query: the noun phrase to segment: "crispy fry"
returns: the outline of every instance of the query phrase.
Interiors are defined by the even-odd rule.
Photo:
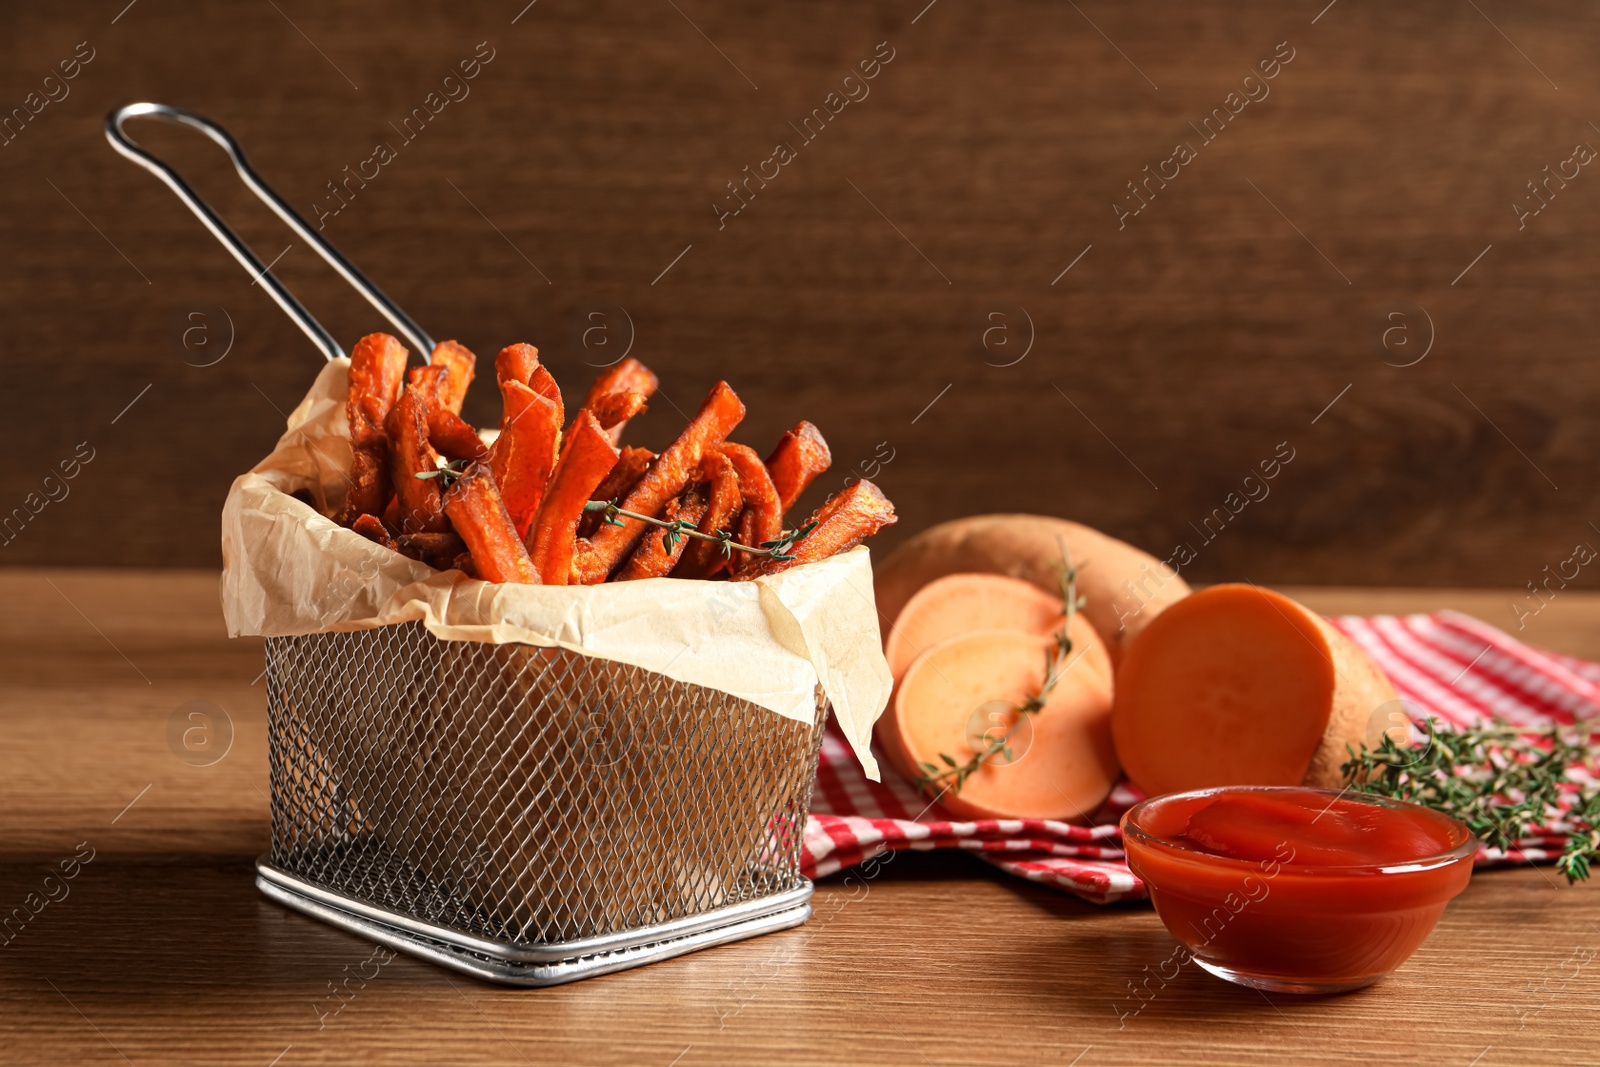
[[[480,459],[487,451],[487,447],[474,429],[439,399],[449,393],[448,385],[452,370],[448,364],[442,363],[413,368],[408,373],[407,389],[420,392],[428,401],[428,432],[430,443],[442,454],[451,460]]]
[[[380,514],[391,490],[388,439],[384,430],[386,419],[399,394],[408,353],[397,339],[387,334],[375,333],[362,338],[352,350],[348,382],[347,416],[353,451],[351,479],[341,519],[348,524],[361,514]]]
[[[509,380],[500,384],[506,412],[500,436],[489,451],[488,460],[508,511],[520,536],[526,537],[555,463],[560,431],[560,412],[551,402],[520,381]]]
[[[885,526],[892,525],[896,520],[893,506],[874,483],[863,479],[830,498],[810,519],[817,524],[808,535],[788,550],[789,560],[758,560],[758,565],[737,576],[734,580],[745,580],[756,576],[776,573],[791,567],[820,560],[850,549]]]
[[[551,402],[555,408],[558,427],[565,423],[564,408],[561,392],[551,373],[543,365],[533,368],[528,384],[533,391]]]
[[[528,384],[535,369],[540,365],[538,349],[524,342],[504,347],[496,356],[495,366],[497,381],[502,384],[510,379]]]
[[[398,527],[402,533],[442,532],[448,529],[442,509],[439,479],[417,479],[415,473],[438,470],[440,455],[429,443],[427,433],[427,401],[422,393],[407,391],[391,409],[387,423],[391,443],[390,470],[399,504]]]
[[[668,501],[678,496],[698,469],[704,455],[718,447],[743,417],[746,408],[726,382],[717,382],[697,414],[676,440],[656,458],[649,470],[624,499],[622,507],[640,514],[655,516]],[[608,572],[614,569],[643,536],[647,524],[625,518],[623,526],[602,525],[590,539],[595,551],[591,565],[602,567]],[[585,579],[603,580],[586,573]]]
[[[409,558],[423,562],[438,570],[450,569],[456,557],[466,551],[466,545],[458,534],[452,532],[434,533],[406,534],[397,539],[393,547],[401,554]]]
[[[531,556],[545,585],[568,585],[570,580],[577,526],[592,493],[618,461],[619,453],[592,414],[581,408],[565,438],[560,456],[539,506],[531,531],[529,545]]]
[[[599,399],[593,414],[615,443],[620,436],[624,424],[630,419],[646,410],[646,395],[636,392],[607,394]]]
[[[731,462],[737,474],[739,489],[745,506],[739,520],[736,540],[752,547],[760,547],[763,542],[777,538],[782,532],[782,503],[765,465],[751,447],[727,442],[720,450]],[[757,561],[744,553],[729,565],[734,574],[741,574],[752,569]]]
[[[703,458],[699,473],[700,480],[709,483],[707,508],[698,526],[702,532],[709,533],[724,530],[731,532],[743,502],[736,471],[731,461],[722,452],[711,452]],[[709,578],[731,562],[715,543],[691,538],[677,566],[672,571],[672,577],[698,579]]]
[[[619,501],[631,491],[646,471],[656,454],[647,449],[625,445],[621,450],[618,460],[604,480],[591,492],[592,500]],[[578,534],[581,538],[589,538],[604,520],[600,512],[585,512],[579,521]]]
[[[445,341],[437,343],[429,360],[429,366],[442,366],[449,372],[439,385],[439,398],[450,413],[459,415],[469,386],[474,377],[476,358],[472,352],[455,341]]]
[[[794,429],[785,433],[766,462],[774,486],[780,497],[782,511],[786,513],[813,479],[828,469],[831,463],[831,452],[819,430],[810,421],[801,421]]]
[[[449,566],[441,569],[452,569],[460,571],[470,578],[481,578],[470,552],[463,552],[452,560]]]
[[[356,532],[378,544],[391,549],[395,549],[395,543],[381,521],[370,514],[364,514],[357,517],[350,527],[352,531]]]
[[[386,529],[390,531],[392,537],[394,531],[398,531],[400,524],[400,502],[397,496],[391,495],[382,515],[382,522]]]
[[[472,466],[451,488],[445,497],[444,509],[455,529],[466,544],[479,575],[485,581],[502,583],[539,584],[539,576],[503,502],[500,491],[489,466],[481,461]]]
[[[651,530],[638,544],[630,557],[613,580],[624,581],[667,576],[679,561],[691,539],[681,533],[673,541],[672,547],[668,549],[669,530]],[[707,508],[707,500],[694,488],[690,488],[680,497],[666,503],[663,517],[668,521],[682,521],[698,528]]]
[[[645,403],[658,387],[658,377],[638,360],[630,357],[607,369],[599,375],[586,396],[584,406],[593,411],[603,427],[607,429],[614,443],[618,441],[627,421],[645,409]]]

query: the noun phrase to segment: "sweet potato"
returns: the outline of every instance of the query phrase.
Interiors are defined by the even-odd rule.
[[[730,460],[720,452],[712,452],[703,457],[698,477],[700,481],[707,483],[707,508],[697,527],[704,532],[731,531],[731,525],[738,515],[742,504],[737,475]],[[723,555],[720,547],[714,543],[698,539],[691,539],[678,564],[672,571],[672,577],[696,579],[709,578],[732,561]]]
[[[736,577],[740,579],[775,573],[810,562],[814,562],[851,549],[882,528],[896,522],[893,506],[873,482],[862,479],[834,496],[815,512],[809,522],[816,524],[805,538],[797,542],[784,553],[792,558],[782,560],[771,558],[760,560],[754,568]]]
[[[1102,642],[1082,616],[1076,616],[1069,631],[1074,646],[1045,704],[1013,733],[1013,762],[995,755],[969,776],[958,791],[949,778],[924,790],[957,818],[992,819],[1036,818],[1085,821],[1109,794],[1119,774],[1111,737],[1112,678],[1110,661]],[[880,721],[878,734],[891,761],[913,781],[926,773],[923,763],[948,770],[944,755],[963,765],[991,738],[1001,736],[1017,717],[1016,706],[1039,690],[1052,639],[1010,630],[987,630],[961,635],[931,648],[914,662],[895,691],[891,712]]]
[[[439,478],[417,479],[416,473],[438,470],[441,457],[429,442],[427,434],[427,401],[421,393],[407,391],[391,410],[387,420],[391,449],[391,475],[399,503],[398,528],[402,534],[443,532],[449,529],[443,514]]]
[[[783,512],[787,512],[814,478],[827,470],[831,463],[831,452],[819,430],[810,422],[802,421],[792,430],[785,433],[766,462],[773,484],[779,495]]]
[[[561,453],[533,521],[528,548],[545,585],[569,585],[578,522],[593,491],[618,461],[618,451],[596,419],[585,409],[580,409],[564,441]]]
[[[429,361],[429,365],[444,367],[448,372],[439,384],[438,399],[446,410],[455,415],[459,415],[470,384],[474,377],[476,358],[473,353],[455,341],[444,341],[436,344]]]
[[[630,357],[601,373],[591,387],[585,399],[584,406],[594,412],[601,425],[607,429],[614,443],[618,441],[627,421],[645,409],[645,403],[658,387],[658,377],[639,361]]]
[[[593,413],[615,442],[620,436],[624,425],[627,421],[646,410],[646,395],[639,393],[613,393],[600,398]]]
[[[347,524],[362,514],[381,515],[392,491],[386,420],[400,393],[408,352],[397,339],[387,334],[377,333],[362,337],[352,349],[348,380],[347,415],[353,453],[351,478],[342,515]]]
[[[558,427],[565,425],[564,405],[560,390],[549,370],[541,365],[534,368],[530,376],[528,384],[533,391],[548,400],[555,409]]]
[[[445,497],[444,508],[456,532],[466,544],[479,576],[485,581],[501,583],[540,584],[540,577],[506,509],[490,468],[485,462],[478,462],[450,488]]]
[[[782,502],[765,465],[751,447],[729,442],[719,450],[732,463],[737,475],[743,506],[735,537],[740,543],[759,548],[763,543],[778,538],[782,532]],[[752,572],[759,561],[744,553],[733,561],[731,569],[735,576]]]
[[[350,527],[351,530],[382,546],[392,549],[396,547],[395,542],[382,522],[371,514],[364,514],[357,517]]]
[[[647,449],[625,445],[621,450],[617,461],[605,478],[591,493],[591,499],[609,501],[615,500],[619,501],[629,493],[642,477],[655,457],[655,453]],[[585,512],[580,520],[578,531],[580,537],[589,538],[603,521],[603,514],[596,512]]]
[[[679,533],[668,548],[669,531],[652,529],[642,538],[629,558],[615,576],[615,581],[624,581],[667,576],[678,562],[691,538]],[[682,521],[696,528],[703,517],[707,506],[706,500],[693,489],[688,489],[683,496],[667,503],[663,516],[667,521]]]
[[[426,366],[412,368],[408,373],[407,390],[420,392],[428,401],[428,433],[430,443],[442,454],[451,460],[477,460],[488,451],[478,432],[447,406],[451,392],[447,382],[452,370],[447,364],[431,364]]]
[[[746,408],[726,383],[718,381],[694,418],[674,442],[656,458],[649,470],[623,501],[622,508],[655,517],[668,501],[678,496],[697,470],[704,455],[719,446],[743,417]],[[602,525],[589,540],[594,550],[589,566],[612,571],[644,535],[647,524],[636,520],[623,519],[624,526]]]
[[[1028,581],[1053,596],[1058,592],[1057,571],[1063,540],[1079,570],[1079,589],[1087,602],[1082,611],[1104,640],[1115,665],[1130,641],[1160,612],[1189,593],[1189,587],[1173,568],[1134,547],[1077,523],[1051,517],[1028,515],[981,515],[938,524],[905,541],[874,568],[876,603],[886,632],[908,600],[923,586],[947,573],[980,572],[1004,574]]]
[[[935,580],[914,594],[885,636],[885,655],[892,677],[898,683],[916,657],[928,649],[960,635],[981,630],[1012,630],[1044,637],[1058,630],[1063,620],[1062,601],[1021,580],[993,574],[951,574]]]
[[[497,354],[495,364],[497,382],[502,384],[509,380],[529,384],[534,370],[540,366],[538,350],[533,346],[522,342],[505,347]]]
[[[520,536],[526,538],[555,462],[561,424],[559,410],[548,400],[521,382],[511,379],[500,384],[506,412],[501,432],[489,451],[488,461],[508,511]]]
[[[458,534],[452,532],[434,533],[406,534],[397,539],[393,547],[401,554],[440,570],[450,569],[456,560],[466,549],[465,543]]]
[[[1117,671],[1113,734],[1119,756],[1131,780],[1148,794],[1236,784],[1342,786],[1341,764],[1348,759],[1345,744],[1366,741],[1368,723],[1378,707],[1398,699],[1390,681],[1359,648],[1314,613],[1285,596],[1253,585],[1233,584],[1209,587],[1166,608],[1131,643]]]

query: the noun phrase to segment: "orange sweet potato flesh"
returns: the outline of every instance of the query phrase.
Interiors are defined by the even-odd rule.
[[[1209,587],[1169,606],[1134,639],[1118,668],[1113,730],[1117,751],[1131,781],[1148,794],[1231,785],[1309,785],[1336,789],[1344,783],[1339,767],[1348,757],[1344,745],[1366,740],[1369,721],[1378,708],[1398,698],[1390,681],[1357,647],[1310,610],[1280,594],[1253,585],[1233,584]]]
[[[612,580],[624,581],[667,576],[679,561],[688,543],[694,539],[681,534],[670,549],[666,547],[667,530],[651,530],[640,541],[629,558]],[[668,521],[683,521],[698,529],[707,507],[707,501],[691,489],[681,498],[667,502],[663,517]]]
[[[428,401],[428,431],[430,443],[442,454],[452,460],[483,458],[488,449],[476,431],[448,406],[451,391],[448,386],[450,367],[444,364],[430,365],[413,368],[408,373],[407,391],[420,391]]]
[[[541,365],[533,369],[528,382],[529,387],[552,404],[556,413],[558,427],[565,424],[564,406],[560,389],[549,370]]]
[[[810,534],[789,548],[785,554],[793,558],[783,560],[765,559],[750,571],[737,576],[741,578],[777,573],[792,567],[824,559],[853,548],[882,528],[896,522],[893,506],[874,483],[864,478],[837,494],[814,513],[810,521],[816,523]]]
[[[706,510],[696,527],[703,532],[731,531],[731,525],[737,517],[742,504],[737,475],[731,461],[720,452],[712,452],[703,457],[698,479],[708,484]],[[672,571],[673,578],[708,579],[731,561],[723,556],[721,548],[714,543],[698,539],[690,539],[677,566]]]
[[[952,574],[929,583],[908,602],[892,626],[885,629],[885,657],[897,684],[917,657],[925,651],[952,638],[980,630],[1011,630],[1042,637],[1056,632],[1063,622],[1062,601],[1019,579],[990,574]]]
[[[520,536],[526,538],[555,464],[562,417],[556,406],[529,386],[513,379],[501,383],[505,412],[501,433],[489,451],[488,461],[508,511]]]
[[[534,370],[540,366],[538,350],[534,346],[524,343],[517,343],[504,348],[497,354],[495,364],[497,382],[502,384],[509,380],[519,381],[524,384],[529,384]]]
[[[364,514],[357,517],[350,527],[353,531],[384,547],[395,549],[395,542],[381,521],[371,514]]]
[[[1030,716],[1023,733],[1014,734],[1014,762],[993,758],[968,778],[960,790],[946,788],[937,796],[940,806],[959,819],[1037,818],[1086,822],[1109,794],[1119,775],[1110,726],[1113,692],[1110,660],[1101,641],[1081,616],[1075,618],[1070,632],[1075,646],[1043,709]],[[908,778],[916,780],[924,762],[944,767],[943,753],[964,764],[983,743],[986,728],[999,737],[1016,713],[1012,709],[1038,690],[1052,639],[1010,630],[980,630],[940,643],[918,657],[902,679],[878,731],[887,755]],[[930,796],[947,783],[925,789]]]
[[[630,357],[601,373],[591,387],[584,401],[584,406],[594,412],[601,425],[607,429],[614,442],[618,441],[627,421],[644,410],[646,402],[658,387],[658,377],[638,360]]]
[[[619,501],[629,493],[642,477],[655,457],[655,453],[645,448],[626,446],[621,449],[617,462],[605,478],[591,493],[591,500]],[[604,519],[600,512],[586,512],[579,522],[579,536],[585,538],[591,536]]]
[[[608,394],[598,399],[593,414],[614,440],[620,437],[623,426],[627,421],[646,410],[646,396],[640,392]]]
[[[363,514],[380,515],[388,502],[392,491],[386,420],[399,395],[405,372],[407,351],[394,336],[378,333],[362,337],[352,349],[348,383],[347,414],[353,451],[351,479],[343,514],[348,522]]]
[[[802,421],[793,430],[786,432],[766,462],[774,486],[780,497],[782,510],[786,512],[815,478],[828,469],[831,463],[831,452],[819,430],[810,422]]]
[[[452,567],[455,559],[466,550],[464,542],[455,532],[402,535],[392,547],[406,557],[425,563],[439,570],[446,570]]]
[[[749,446],[729,442],[719,450],[734,466],[743,503],[743,508],[736,533],[736,541],[758,549],[764,542],[776,539],[782,532],[782,503],[766,466]],[[752,573],[759,561],[741,552],[731,564],[734,575]]]
[[[624,499],[621,507],[639,514],[657,516],[666,503],[678,496],[696,473],[705,454],[719,447],[744,416],[745,407],[726,382],[717,382],[694,418],[675,441],[657,457],[646,474]],[[623,519],[624,526],[601,525],[590,540],[593,552],[588,561],[591,572],[584,577],[596,580],[592,571],[602,569],[607,573],[615,568],[643,537],[648,524],[635,520]]]
[[[398,527],[402,534],[446,531],[448,526],[443,513],[439,478],[417,479],[416,473],[437,470],[441,456],[429,443],[427,432],[427,401],[421,392],[407,391],[390,411],[387,421],[391,444],[390,469],[398,505]]]
[[[539,584],[540,578],[504,504],[490,468],[483,462],[474,465],[454,484],[446,495],[444,507],[451,523],[466,545],[479,577],[488,582],[530,584]]]
[[[570,581],[578,523],[593,492],[618,461],[619,453],[597,420],[585,409],[581,409],[565,437],[560,456],[552,474],[532,526],[529,544],[531,556],[544,585],[567,585]]]
[[[459,415],[465,398],[475,372],[476,357],[472,352],[455,341],[445,341],[437,343],[430,357],[429,365],[445,367],[448,372],[439,385],[438,399],[450,413]]]

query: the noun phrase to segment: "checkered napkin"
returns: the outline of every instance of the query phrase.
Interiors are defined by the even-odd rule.
[[[966,848],[1008,873],[1068,891],[1097,904],[1145,897],[1144,886],[1125,864],[1118,819],[1142,795],[1126,782],[1120,783],[1087,827],[1040,819],[957,821],[924,798],[880,756],[884,783],[867,781],[842,737],[830,727],[822,747],[812,811],[804,838],[803,865],[808,875],[822,877],[896,849]],[[1600,664],[1537,650],[1482,622],[1457,612],[1422,615],[1334,618],[1331,622],[1359,645],[1389,676],[1414,717],[1432,715],[1448,725],[1462,726],[1497,717],[1512,725],[1541,727],[1600,714]],[[1481,865],[1553,861],[1565,839],[1558,822],[1546,834],[1524,839],[1509,854],[1484,848],[1476,861]]]

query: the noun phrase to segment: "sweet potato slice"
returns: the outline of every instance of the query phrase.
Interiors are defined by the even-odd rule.
[[[429,442],[442,454],[451,460],[477,460],[488,451],[478,432],[447,406],[449,395],[448,378],[452,372],[449,365],[441,363],[412,368],[408,373],[407,390],[421,392],[428,402]]]
[[[391,474],[399,503],[397,528],[403,533],[445,532],[448,528],[443,513],[439,478],[418,479],[416,473],[437,471],[441,457],[429,442],[427,434],[427,401],[421,393],[407,391],[391,410],[387,420],[391,447]]]
[[[519,381],[524,384],[529,384],[534,370],[540,366],[538,350],[533,346],[523,342],[505,347],[497,354],[495,364],[497,382],[502,384],[509,380]]]
[[[1019,579],[990,574],[951,574],[930,583],[909,600],[892,626],[884,629],[885,655],[892,677],[898,683],[916,657],[928,649],[960,635],[981,630],[1010,630],[1045,637],[1059,629],[1063,620],[1062,601]]]
[[[591,494],[592,500],[619,501],[629,493],[642,477],[655,457],[655,453],[645,448],[625,446],[621,450],[616,464]],[[603,522],[603,515],[598,512],[585,512],[580,520],[578,529],[579,537],[588,538]]]
[[[479,576],[485,581],[504,583],[539,584],[540,578],[504,504],[490,468],[483,461],[473,465],[451,488],[445,498],[444,508],[456,532],[466,544]]]
[[[738,576],[742,578],[775,573],[799,565],[820,560],[851,549],[882,528],[896,522],[893,506],[873,482],[863,479],[835,495],[814,513],[810,521],[816,524],[807,536],[793,545],[785,554],[794,558],[784,560],[762,559],[755,568]]]
[[[565,423],[564,407],[561,392],[549,370],[541,365],[533,369],[528,384],[533,391],[548,400],[555,408],[558,428]]]
[[[1074,647],[1042,709],[1029,717],[1012,736],[1013,760],[992,756],[956,790],[947,779],[924,790],[953,816],[971,819],[1039,818],[1085,822],[1109,794],[1119,774],[1110,726],[1113,691],[1110,661],[1102,642],[1080,615],[1069,630]],[[878,733],[891,760],[913,782],[926,772],[923,763],[947,770],[946,755],[963,765],[991,738],[1001,737],[1017,716],[1016,706],[1039,690],[1052,639],[1013,631],[977,631],[944,642],[921,655],[904,675]]]
[[[474,377],[476,358],[472,352],[455,341],[444,341],[437,343],[430,357],[429,365],[445,367],[448,372],[438,385],[438,399],[446,410],[453,414],[459,415],[470,384]]]
[[[377,518],[370,514],[364,514],[357,517],[350,527],[351,530],[378,544],[391,549],[395,549],[395,542],[381,521]]]
[[[810,422],[802,421],[792,430],[785,433],[766,462],[774,486],[780,497],[782,511],[787,512],[801,494],[817,476],[827,470],[831,463],[831,452],[819,430]]]
[[[678,562],[691,538],[680,533],[668,548],[669,531],[652,529],[642,538],[625,564],[614,577],[615,582],[667,576]],[[697,528],[706,511],[707,501],[693,489],[688,489],[682,497],[668,502],[662,516],[668,521],[681,521]]]
[[[646,410],[646,396],[641,393],[632,392],[609,394],[600,398],[593,413],[597,420],[612,438],[614,443],[619,438],[624,425],[627,421]]]
[[[380,515],[392,492],[386,420],[400,393],[408,352],[397,339],[387,334],[377,333],[362,337],[352,349],[348,379],[347,416],[353,452],[351,479],[342,515],[347,524],[362,514]]]
[[[782,503],[766,467],[754,450],[741,444],[727,443],[720,450],[735,468],[743,505],[735,538],[741,543],[753,547],[760,547],[762,543],[777,538],[782,532]],[[744,553],[731,563],[731,571],[736,575],[752,573],[758,561]]]
[[[450,569],[459,555],[466,551],[465,543],[458,534],[449,532],[435,533],[405,534],[398,538],[394,546],[399,553],[409,558],[425,563],[438,570]]]
[[[703,458],[698,476],[700,481],[707,483],[707,509],[696,527],[707,534],[722,531],[737,533],[731,528],[743,504],[737,474],[731,461],[721,452],[711,452]],[[732,562],[715,543],[691,538],[677,566],[671,571],[674,578],[707,579]]]
[[[569,585],[578,523],[593,492],[618,461],[619,453],[596,419],[585,409],[581,408],[565,438],[561,452],[532,524],[529,546],[531,556],[544,585]]]
[[[1213,586],[1175,602],[1152,621],[1129,646],[1118,669],[1113,731],[1118,754],[1131,780],[1148,794],[1230,785],[1308,785],[1334,789],[1344,785],[1339,766],[1349,758],[1344,745],[1366,741],[1368,723],[1379,707],[1398,698],[1392,684],[1362,651],[1312,611],[1282,595],[1250,584]]]
[[[608,430],[614,443],[618,441],[627,421],[644,410],[646,402],[658,387],[658,377],[639,361],[630,357],[603,371],[592,385],[585,399],[584,406],[594,412],[601,425]]]
[[[623,501],[622,508],[655,517],[668,501],[678,496],[698,469],[703,455],[719,446],[743,417],[746,408],[726,382],[717,382],[694,418],[674,442],[656,458],[649,470]],[[603,568],[608,573],[615,568],[644,535],[647,524],[636,520],[623,519],[624,526],[602,525],[590,540],[594,550],[590,566]]]
[[[519,381],[508,380],[500,384],[506,412],[501,433],[489,451],[488,462],[519,535],[526,538],[555,462],[561,424],[559,411],[550,401]]]

